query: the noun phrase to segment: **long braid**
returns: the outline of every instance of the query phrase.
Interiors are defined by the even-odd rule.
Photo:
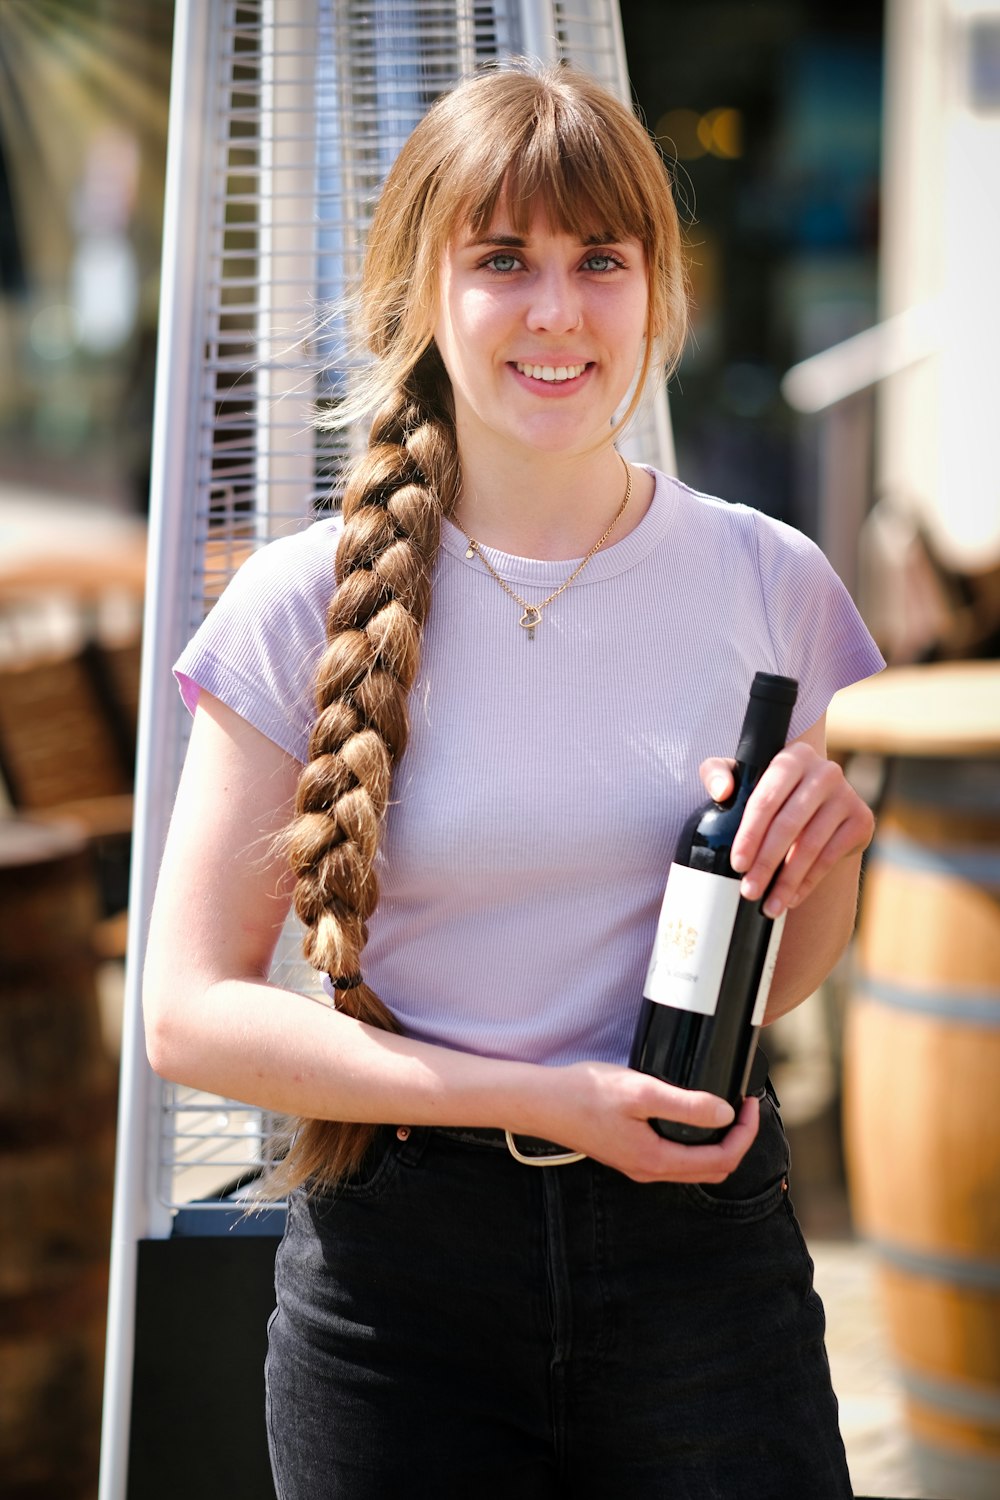
[[[524,66],[479,74],[436,102],[411,134],[386,178],[369,234],[356,313],[362,342],[375,359],[355,392],[329,421],[338,427],[377,407],[368,452],[351,473],[343,500],[345,525],[336,560],[337,588],[327,616],[327,645],[317,673],[317,714],[286,845],[296,880],[295,907],[306,928],[305,952],[315,966],[333,976],[341,1011],[378,1027],[399,1030],[388,1008],[360,979],[367,926],[378,899],[375,859],[393,774],[408,739],[407,700],[416,677],[442,518],[454,508],[460,482],[450,383],[432,340],[439,309],[439,268],[444,250],[461,228],[484,235],[502,204],[517,233],[527,232],[533,207],[542,200],[554,226],[576,236],[583,230],[640,240],[646,251],[649,288],[645,353],[634,392],[617,432],[636,409],[648,371],[679,359],[686,321],[686,292],[680,229],[661,157],[633,113],[583,74]],[[371,1126],[300,1121],[289,1156],[272,1180],[279,1190],[303,1181],[325,1184],[352,1170],[371,1138]]]
[[[439,547],[441,515],[453,509],[458,487],[458,459],[443,370],[433,349],[374,418],[367,453],[350,475],[343,498],[344,527],[336,558],[337,587],[326,615],[327,644],[315,677],[317,714],[296,799],[296,818],[289,835],[289,861],[297,879],[293,905],[306,930],[304,952],[313,966],[351,987],[338,987],[338,1009],[384,1030],[400,1030],[391,1012],[366,984],[357,982],[369,919],[377,904],[378,884],[374,864],[394,767],[404,751],[408,735],[407,700],[418,671],[421,636],[430,604],[431,574]],[[323,1121],[300,1121],[280,1179],[284,1188],[306,1179],[329,1183],[355,1168],[372,1137],[372,1125]]]

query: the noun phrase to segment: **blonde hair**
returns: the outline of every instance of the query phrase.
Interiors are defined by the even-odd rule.
[[[310,963],[340,982],[339,1009],[382,1029],[399,1030],[391,1012],[365,984],[356,982],[378,889],[374,863],[394,767],[407,745],[407,698],[417,673],[443,514],[452,512],[460,491],[460,472],[449,382],[433,341],[439,293],[437,272],[443,250],[463,227],[484,233],[501,202],[517,233],[525,232],[536,204],[543,203],[553,230],[639,240],[645,248],[649,290],[643,363],[632,400],[617,430],[631,417],[653,369],[661,374],[678,360],[686,332],[687,297],[678,219],[663,161],[636,115],[595,82],[577,71],[517,65],[480,73],[441,98],[415,128],[386,179],[370,230],[359,298],[360,326],[375,361],[338,421],[375,409],[367,451],[348,473],[342,500],[344,527],[336,558],[336,587],[326,619],[327,643],[315,680],[317,712],[287,845],[296,882],[293,904],[306,929],[304,948]],[[329,1184],[357,1167],[373,1135],[371,1125],[314,1120],[299,1121],[280,1185]]]

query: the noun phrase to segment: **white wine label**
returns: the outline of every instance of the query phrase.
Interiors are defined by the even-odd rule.
[[[670,869],[643,995],[650,1001],[705,1015],[714,1014],[740,898],[739,881],[673,863]]]
[[[782,934],[787,913],[783,912],[772,924],[762,972],[751,1020],[751,1024],[755,1027],[762,1026],[767,1002],[776,965]]]

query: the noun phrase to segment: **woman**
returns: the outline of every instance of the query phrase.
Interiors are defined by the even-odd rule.
[[[371,232],[360,309],[375,364],[358,406],[377,407],[368,452],[349,475],[339,516],[266,548],[245,566],[177,666],[195,720],[150,929],[145,1000],[150,1061],[165,1076],[298,1117],[268,1356],[269,1439],[280,1500],[398,1496],[839,1497],[850,1493],[808,1257],[787,1201],[787,1146],[771,1099],[748,1098],[720,1144],[686,1147],[660,1139],[647,1120],[665,1116],[709,1127],[734,1120],[723,1100],[675,1089],[626,1067],[670,852],[690,807],[731,787],[729,761],[750,679],[759,667],[801,680],[794,738],[754,793],[734,856],[751,899],[777,874],[769,908],[789,913],[767,1019],[811,994],[841,952],[853,924],[860,857],[873,819],[824,752],[823,714],[834,691],[882,665],[845,592],[810,542],[755,512],[709,499],[619,456],[613,444],[647,381],[675,362],[684,338],[685,297],[677,220],[660,157],[634,116],[583,76],[513,68],[479,76],[439,102],[414,133],[387,180]],[[292,899],[335,1006],[267,984],[274,943]]]

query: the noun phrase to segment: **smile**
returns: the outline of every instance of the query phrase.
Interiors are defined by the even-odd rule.
[[[530,378],[551,383],[558,383],[576,378],[584,372],[587,367],[585,363],[559,366],[527,364],[517,360],[515,367],[518,372]]]

